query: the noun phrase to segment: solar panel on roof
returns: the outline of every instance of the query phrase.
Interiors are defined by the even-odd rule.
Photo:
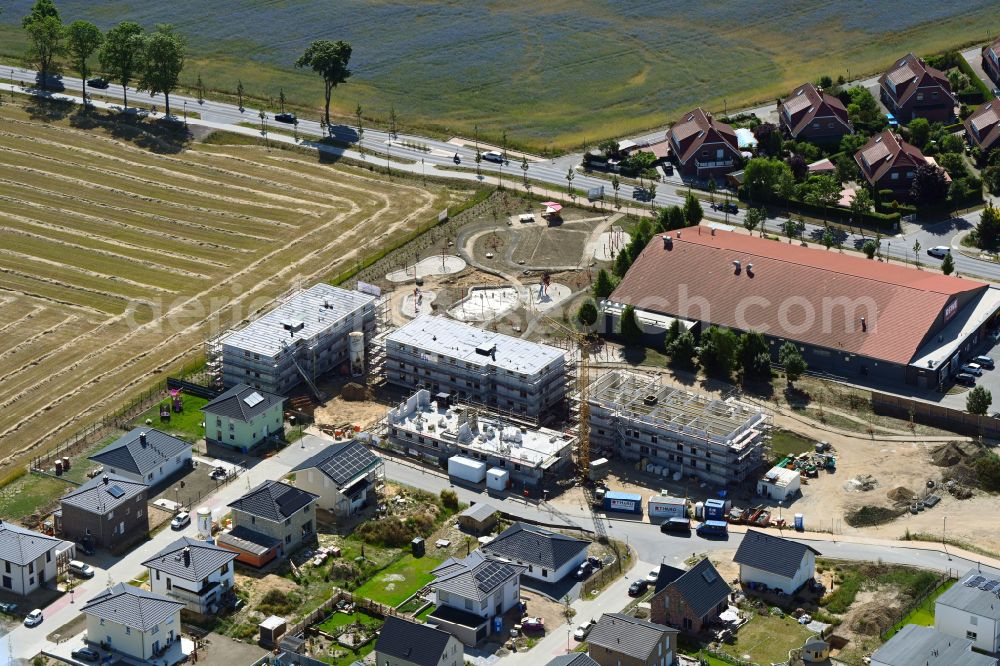
[[[498,563],[492,562],[474,575],[478,583],[480,588],[486,591],[494,589],[503,583],[506,578],[506,573],[504,565]]]
[[[116,499],[121,498],[125,493],[124,489],[117,485],[113,485],[108,488],[108,492]]]
[[[259,393],[255,391],[243,399],[246,404],[250,407],[254,407],[255,406],[264,400],[263,396]]]
[[[702,572],[702,575],[706,582],[712,584],[717,578],[714,572],[710,569],[705,568]]]
[[[978,575],[974,575],[965,580],[964,584],[969,587],[978,587],[978,585],[986,580],[986,578]]]

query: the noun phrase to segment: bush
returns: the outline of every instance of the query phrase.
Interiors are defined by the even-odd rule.
[[[458,509],[459,503],[457,492],[451,489],[443,489],[440,493],[440,498],[441,502],[444,507],[453,511]]]
[[[991,452],[975,461],[974,468],[981,488],[990,492],[996,492],[1000,491],[1000,457],[995,453]]]
[[[293,592],[286,592],[276,589],[272,589],[265,594],[257,605],[257,610],[266,615],[274,615],[283,616],[288,614],[298,607],[301,601],[300,596]]]

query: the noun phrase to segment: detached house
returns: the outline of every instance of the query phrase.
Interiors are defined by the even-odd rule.
[[[184,604],[173,599],[126,584],[120,583],[107,589],[86,603],[81,609],[87,619],[86,640],[92,644],[103,644],[122,654],[147,663],[175,663],[183,658],[179,645],[181,630],[180,611]],[[163,650],[169,650],[165,656]]]
[[[238,553],[237,561],[256,567],[260,567],[277,558],[285,556],[307,541],[315,538],[314,507],[317,499],[317,495],[278,481],[265,481],[229,505],[232,510],[232,529],[218,535],[217,541],[218,545]]]
[[[997,666],[997,659],[972,651],[972,641],[944,634],[931,627],[908,624],[903,627],[889,640],[871,655],[870,666]]]
[[[787,135],[797,140],[804,140],[819,143],[837,143],[845,134],[853,134],[853,128],[848,119],[848,113],[842,102],[838,98],[824,92],[811,83],[805,83],[794,90],[778,106],[778,112],[780,125]]]
[[[676,652],[677,630],[660,624],[653,623],[620,613],[605,613],[594,626],[587,638],[589,657],[602,666],[674,666]]]
[[[938,631],[949,636],[970,640],[976,649],[995,654],[1000,650],[1000,576],[989,574],[972,569],[959,579],[956,583],[937,598],[935,603],[934,626]]]
[[[985,48],[982,53],[982,67],[984,71],[997,86],[1000,87],[1000,38],[998,38]]]
[[[890,130],[886,130],[870,139],[862,148],[855,153],[854,158],[867,182],[876,190],[891,190],[896,200],[904,200],[908,198],[910,189],[918,168],[927,163],[927,159],[919,149],[905,142]]]
[[[190,465],[192,461],[192,445],[187,442],[152,428],[139,427],[122,436],[97,453],[88,458],[104,466],[104,472],[111,475],[118,475],[134,481],[154,486],[164,481],[177,472]]]
[[[60,501],[61,511],[57,518],[57,528],[65,539],[107,549],[114,552],[120,552],[145,537],[149,533],[148,514],[146,507],[149,487],[144,483],[116,475],[105,474],[94,478],[63,496]]]
[[[731,588],[706,557],[688,571],[661,564],[651,603],[650,617],[653,622],[676,627],[687,634],[697,634],[707,625],[718,621],[720,614],[726,610]]]
[[[809,546],[790,540],[778,537],[751,529],[747,531],[734,557],[734,562],[740,565],[740,580],[743,585],[751,586],[762,586],[772,590],[778,590],[789,595],[793,594],[815,576],[815,557],[821,553]]]
[[[576,569],[586,560],[589,542],[532,525],[516,522],[480,549],[486,554],[493,557],[525,566],[524,576],[543,582],[552,583],[560,581],[567,575],[575,573]]]
[[[72,559],[75,549],[72,543],[23,528],[11,522],[0,522],[0,588],[24,596],[43,586],[50,581],[55,581],[59,562]]]
[[[730,126],[714,119],[711,115],[699,107],[688,113],[668,131],[668,142],[682,175],[701,180],[725,175],[738,169],[742,163],[742,157],[736,134]]]
[[[487,557],[478,549],[462,560],[450,558],[430,572],[436,577],[433,585],[436,608],[427,618],[428,622],[454,635],[465,645],[474,646],[486,639],[490,632],[493,619],[502,615],[520,603],[520,574],[526,568]]]
[[[205,541],[182,537],[142,564],[148,569],[150,585],[153,592],[167,596],[184,603],[186,608],[194,613],[207,614],[217,612],[223,601],[232,591],[234,583],[234,560],[238,557],[237,553]]]
[[[957,101],[952,92],[950,83],[943,72],[927,65],[923,60],[910,53],[898,61],[878,79],[881,100],[900,122],[904,123],[915,118],[925,118],[930,121],[946,122],[954,118]]]
[[[387,616],[380,632],[375,647],[375,666],[464,666],[464,648],[461,642],[451,634],[428,625],[408,620],[395,616]]]
[[[339,518],[349,517],[365,505],[370,492],[384,476],[383,460],[356,439],[343,443],[334,443],[295,467],[297,486],[316,495],[318,507],[331,512]]]
[[[285,398],[241,383],[234,386],[206,404],[202,409],[205,416],[205,432],[206,444],[210,447],[222,447],[229,450],[237,450],[245,453],[262,443],[269,437],[283,433],[283,406]]]
[[[984,155],[994,149],[1000,147],[1000,99],[994,99],[982,105],[964,121],[967,139],[971,145],[979,147]]]

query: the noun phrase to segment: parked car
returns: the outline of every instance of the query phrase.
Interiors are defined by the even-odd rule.
[[[221,480],[227,478],[227,472],[225,468],[221,466],[216,466],[210,474],[210,477],[214,480]]]
[[[100,658],[100,654],[94,649],[88,647],[84,647],[73,650],[71,653],[72,658],[90,662],[97,662]]]
[[[995,367],[995,363],[993,358],[989,356],[985,355],[981,355],[974,358],[973,362],[980,366],[982,368],[988,370],[993,370]]]
[[[711,204],[711,209],[721,212],[727,212],[731,214],[736,214],[740,211],[736,203],[730,202],[720,202]]]
[[[950,247],[946,246],[935,246],[927,249],[927,254],[933,257],[943,259],[946,255],[950,254]]]
[[[578,568],[576,571],[575,576],[578,580],[583,580],[589,577],[593,571],[593,566],[589,561],[584,561]]]
[[[655,584],[659,576],[659,569],[655,569],[650,571],[647,575],[645,579],[647,583],[651,584]]]
[[[78,542],[77,547],[86,555],[91,556],[95,554],[95,550],[91,544],[87,542]]]
[[[660,528],[662,533],[676,532],[683,533],[689,533],[691,528],[691,522],[689,518],[683,517],[669,517],[661,523]]]
[[[526,617],[521,621],[522,631],[544,631],[544,619],[535,617]]]
[[[898,121],[892,113],[887,113],[886,118],[887,124],[891,127],[898,127],[899,123]]]
[[[25,617],[24,622],[25,627],[33,627],[39,625],[43,620],[43,613],[41,609],[34,609]]]
[[[284,123],[293,124],[296,122],[296,118],[295,114],[291,113],[283,112],[284,113],[279,113],[274,116],[275,121]]]
[[[993,90],[992,88],[992,93],[996,98],[1000,98],[1000,88],[994,88]]]
[[[971,362],[965,364],[960,367],[961,372],[970,374],[977,377],[982,375],[983,373],[982,367],[976,363]]]
[[[503,163],[503,156],[500,152],[496,151],[488,151],[482,154],[482,159],[486,161],[497,163]]]
[[[190,524],[191,521],[189,512],[182,512],[177,514],[171,522],[171,529],[178,530],[183,528]]]
[[[600,557],[591,555],[586,560],[596,569],[603,568],[604,564],[603,560]]]
[[[954,379],[955,383],[966,386],[974,386],[976,382],[975,376],[967,373],[962,372],[957,374]]]
[[[107,89],[109,86],[109,81],[108,81],[102,77],[97,77],[88,80],[87,85],[92,88],[101,89]]]
[[[1000,343],[1000,329],[995,329],[990,334],[990,340],[995,344]]]
[[[17,603],[5,602],[0,602],[0,612],[8,614],[12,614],[16,611],[17,607]]]
[[[76,576],[89,579],[94,577],[95,573],[93,567],[79,560],[72,560],[69,564],[69,571]]]
[[[580,624],[575,630],[573,635],[574,639],[580,642],[584,641],[592,629],[595,624],[595,622],[591,620]]]
[[[637,597],[645,593],[649,586],[649,584],[644,578],[633,582],[628,589],[628,595],[632,597]]]

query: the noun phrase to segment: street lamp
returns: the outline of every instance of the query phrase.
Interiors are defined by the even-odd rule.
[[[942,542],[943,548],[948,560],[951,561],[951,557],[947,550],[946,535],[946,528],[947,516],[943,517]]]
[[[187,125],[187,121],[186,108],[187,100],[183,100],[183,107],[184,123],[186,127]]]

